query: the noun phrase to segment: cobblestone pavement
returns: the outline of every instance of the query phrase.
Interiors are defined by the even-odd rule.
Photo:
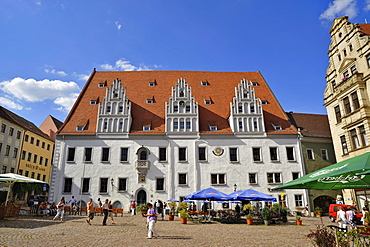
[[[147,231],[145,225],[145,218],[140,215],[133,216],[126,214],[122,217],[115,217],[116,225],[111,224],[109,218],[106,226],[102,225],[103,216],[96,216],[91,225],[87,224],[85,216],[67,215],[64,222],[52,221],[52,217],[21,216],[17,218],[0,220],[0,246],[313,246],[305,236],[312,230],[316,229],[316,225],[321,224],[321,219],[313,217],[303,217],[303,226],[295,226],[295,218],[289,217],[288,222],[269,226],[259,225],[246,225],[245,220],[237,224],[222,224],[217,222],[209,223],[195,223],[181,224],[177,216],[174,221],[168,221],[166,217],[164,221],[159,220],[156,225],[157,231],[160,236],[156,239],[147,239]],[[329,221],[328,217],[322,217],[324,225],[335,224]]]

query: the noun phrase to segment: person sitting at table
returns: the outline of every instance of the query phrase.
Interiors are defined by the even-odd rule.
[[[49,207],[50,213],[51,215],[55,216],[57,213],[57,208],[55,204],[55,202],[52,202]]]
[[[238,214],[240,214],[241,209],[238,203],[235,207],[235,212]]]

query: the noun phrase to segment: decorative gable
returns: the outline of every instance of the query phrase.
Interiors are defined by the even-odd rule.
[[[262,106],[262,101],[258,98],[256,98],[255,93],[252,82],[250,82],[244,78],[238,86],[235,90],[235,96],[232,103],[230,103],[230,107],[231,111],[230,115],[229,120],[230,125],[234,133],[239,134],[263,134],[265,130],[264,128],[264,124]]]
[[[166,105],[166,133],[195,133],[199,132],[199,125],[198,104],[194,100],[191,89],[183,78],[180,78],[176,84],[176,86],[172,88],[172,94],[169,98],[169,102]]]
[[[126,90],[121,83],[121,82],[117,77],[113,82],[106,90],[106,94],[101,103],[98,114],[97,134],[109,133],[120,134],[124,133],[128,134],[130,130],[131,124],[131,105],[126,95]]]

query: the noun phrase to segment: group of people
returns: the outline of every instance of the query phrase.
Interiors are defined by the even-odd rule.
[[[348,228],[356,227],[356,216],[354,211],[353,208],[349,207],[348,206],[345,210],[343,207],[339,207],[337,213],[337,222],[339,226],[340,229],[338,230],[343,231],[347,231],[347,227]]]

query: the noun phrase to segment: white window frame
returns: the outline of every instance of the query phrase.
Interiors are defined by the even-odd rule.
[[[249,184],[258,184],[258,174],[256,173],[248,173],[248,180]],[[251,182],[250,177],[251,174],[254,174],[255,178],[255,183]]]
[[[212,186],[216,186],[220,185],[222,186],[227,185],[226,173],[211,173],[211,184]],[[216,181],[217,179],[216,183],[212,183],[212,176],[216,176]],[[220,183],[220,175],[222,175],[224,180],[224,183]]]
[[[307,155],[307,159],[310,160],[315,160],[314,153],[313,149],[311,148],[307,148],[306,151]],[[310,156],[309,153],[311,153],[311,158],[308,156]]]
[[[324,160],[329,160],[328,154],[328,150],[326,149],[322,149],[320,150],[321,158]],[[323,157],[323,153],[325,156],[326,157]]]

